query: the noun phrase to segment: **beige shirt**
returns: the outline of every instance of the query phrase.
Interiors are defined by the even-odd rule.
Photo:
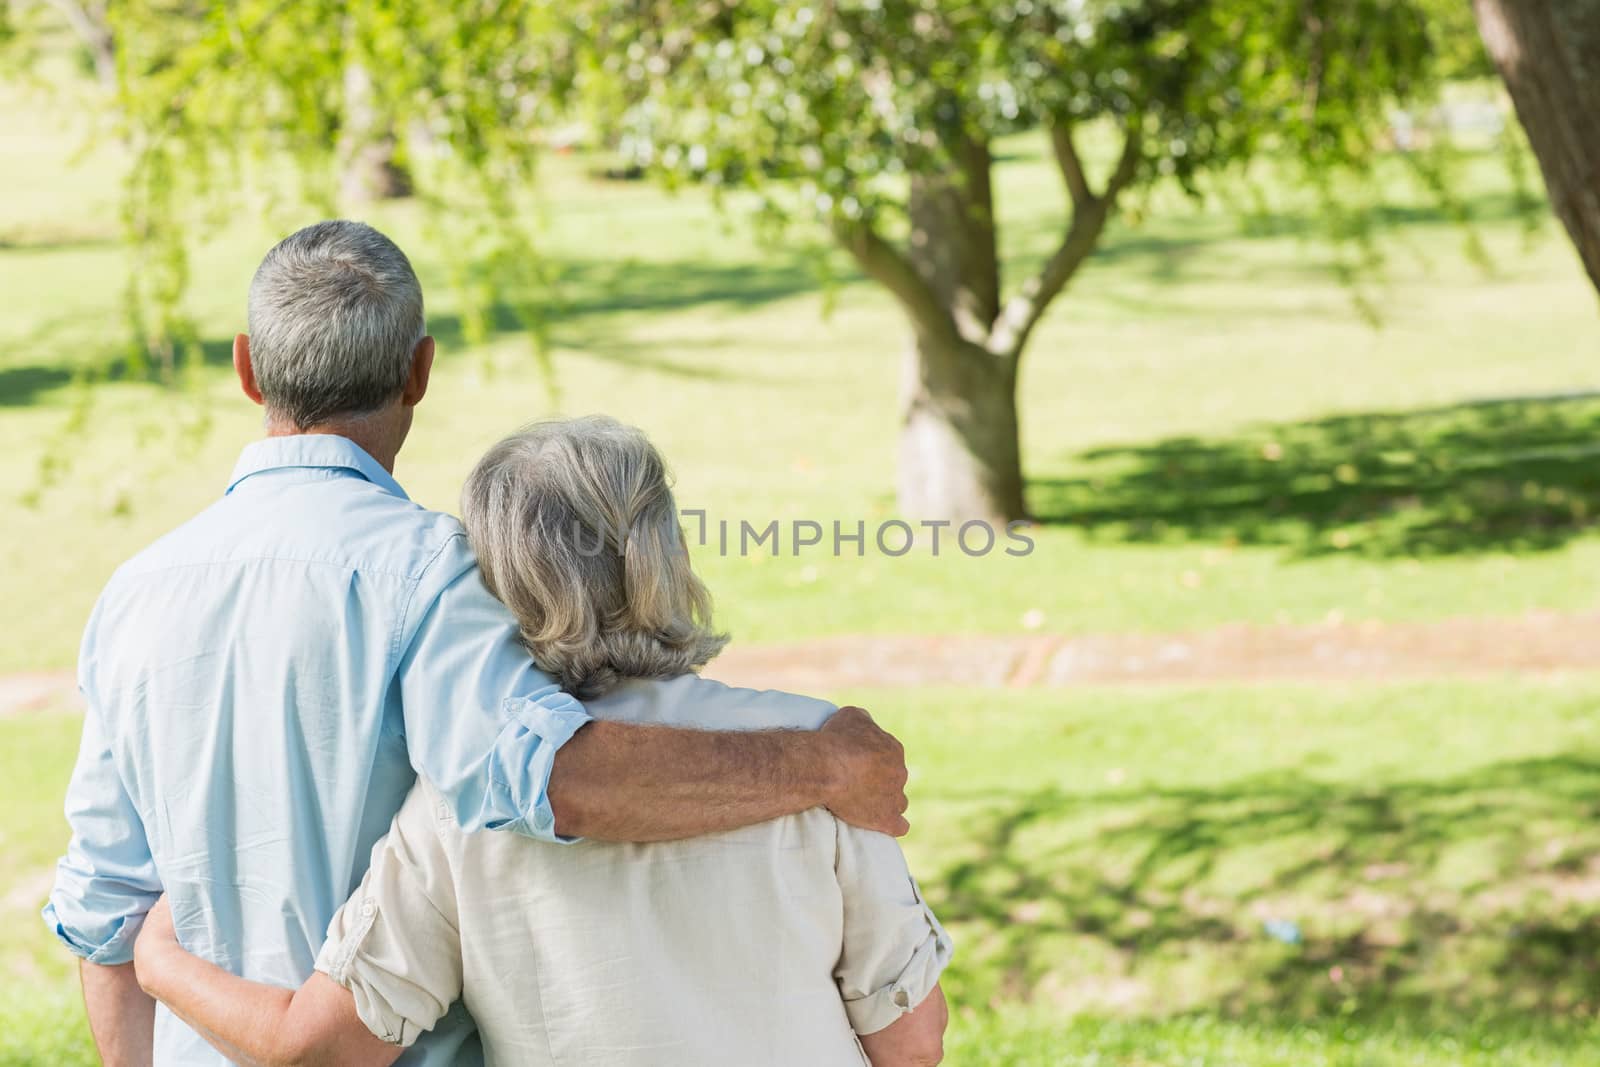
[[[365,881],[333,919],[316,967],[353,992],[360,1017],[382,1039],[408,1046],[461,996],[479,1025],[488,1064],[630,1067],[786,1067],[859,1067],[867,1061],[854,1034],[876,1032],[916,1006],[932,990],[951,955],[951,943],[922,898],[892,837],[849,827],[819,809],[730,832],[686,841],[638,845],[601,843],[549,844],[506,833],[464,833],[432,786],[419,781],[374,853]],[[688,674],[668,681],[634,681],[585,706],[598,719],[721,729],[816,728],[834,711],[831,704],[790,694],[736,689]]]

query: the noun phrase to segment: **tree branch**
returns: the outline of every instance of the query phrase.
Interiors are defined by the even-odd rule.
[[[830,224],[835,237],[867,275],[889,290],[898,300],[921,332],[942,340],[953,341],[960,337],[951,313],[902,253],[878,234],[869,222],[837,219]]]
[[[1070,128],[1063,122],[1058,121],[1050,126],[1050,137],[1057,163],[1076,210],[1080,210],[1094,198],[1072,139]]]
[[[1126,133],[1123,149],[1116,168],[1108,181],[1106,189],[1101,195],[1100,199],[1113,203],[1120,192],[1130,183],[1137,173],[1138,167],[1142,159],[1142,141],[1135,118]]]
[[[1094,249],[1119,195],[1135,176],[1142,157],[1142,145],[1135,118],[1128,127],[1121,156],[1102,193],[1096,195],[1090,190],[1069,137],[1057,137],[1057,130],[1065,135],[1065,127],[1052,127],[1052,141],[1057,143],[1058,162],[1063,160],[1061,144],[1064,140],[1070,162],[1062,162],[1063,175],[1073,196],[1075,207],[1068,227],[1055,253],[1004,307],[991,332],[988,347],[992,353],[1018,359],[1032,331],[1047,308]],[[1081,182],[1082,192],[1077,191],[1074,181]]]

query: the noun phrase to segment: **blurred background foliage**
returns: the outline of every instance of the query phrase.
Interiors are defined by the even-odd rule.
[[[549,146],[582,141],[615,151],[621,171],[756,193],[768,228],[802,224],[802,242],[829,235],[897,299],[908,319],[897,496],[902,512],[924,518],[1021,518],[1026,512],[1015,398],[1019,361],[1040,318],[1098,246],[1108,219],[1156,181],[1169,180],[1195,198],[1224,185],[1232,198],[1262,197],[1257,159],[1273,162],[1273,182],[1309,189],[1324,233],[1347,249],[1334,264],[1367,316],[1380,257],[1371,228],[1391,189],[1373,173],[1379,158],[1395,159],[1445,212],[1467,221],[1452,173],[1453,143],[1393,117],[1428,114],[1445,79],[1481,75],[1488,68],[1467,13],[1441,0],[1135,0],[1025,0],[979,4],[934,0],[850,0],[820,4],[611,0],[555,4],[505,0],[440,7],[426,0],[338,3],[10,0],[14,54],[27,56],[25,27],[69,27],[108,98],[107,126],[131,151],[123,197],[124,235],[136,253],[126,298],[133,362],[171,379],[202,357],[191,318],[182,311],[191,248],[241,204],[240,189],[305,199],[327,214],[377,196],[417,195],[443,233],[468,340],[483,341],[491,306],[503,301],[519,316],[543,357],[544,260],[518,209]],[[1008,274],[991,191],[996,139],[1037,128],[1048,136],[1068,209],[1044,260]],[[1512,163],[1513,183],[1525,193],[1527,167]]]

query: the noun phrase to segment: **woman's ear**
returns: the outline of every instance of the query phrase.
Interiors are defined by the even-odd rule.
[[[410,374],[401,398],[403,404],[407,406],[416,406],[423,398],[428,388],[435,351],[435,342],[433,336],[424,336],[417,344],[414,350]]]

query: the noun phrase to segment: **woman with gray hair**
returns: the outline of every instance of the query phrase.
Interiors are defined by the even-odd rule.
[[[710,630],[710,594],[691,569],[663,459],[641,432],[605,416],[538,422],[493,446],[468,478],[462,496],[464,522],[488,589],[518,618],[524,640],[538,662],[568,692],[584,700],[604,695],[626,678],[671,679],[696,671],[721,651],[727,639]]]
[[[374,854],[365,880],[333,920],[313,977],[296,992],[246,982],[180,949],[164,906],[153,912],[137,944],[136,965],[143,986],[230,1057],[252,1063],[390,1064],[461,997],[479,1026],[488,1063],[625,1067],[916,1065],[939,1062],[947,1013],[938,980],[951,955],[950,941],[924,902],[894,838],[850,827],[821,808],[732,832],[677,842],[549,844],[509,835],[463,833],[431,783],[419,781]],[[495,445],[477,466],[463,490],[463,518],[489,589],[514,612],[533,657],[597,718],[713,729],[818,728],[834,706],[794,694],[730,688],[696,674],[726,643],[711,627],[709,595],[691,569],[663,460],[641,432],[607,417],[542,421]]]

